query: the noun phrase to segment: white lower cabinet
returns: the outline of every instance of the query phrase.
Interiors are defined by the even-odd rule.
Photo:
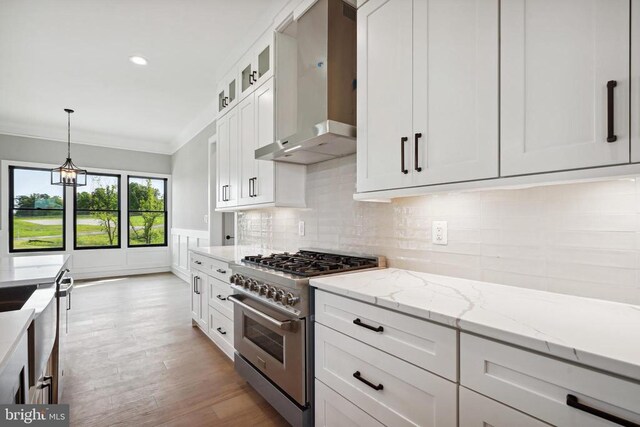
[[[229,284],[229,279],[231,272],[229,264],[225,262],[192,252],[190,255],[191,259],[191,307],[192,323],[200,328],[229,358],[233,359],[234,352],[233,339],[233,304],[228,300],[228,296],[233,293]]]
[[[320,316],[315,323],[315,378],[348,401],[332,405],[341,405],[336,412],[331,412],[332,421],[327,419],[326,402],[321,401],[327,397],[319,396],[320,412],[317,416],[320,425],[372,425],[365,422],[369,417],[384,425],[393,426],[457,426],[457,384],[425,370],[424,366],[417,366],[398,357],[391,347],[385,345],[385,351],[359,341],[322,324],[326,317]],[[336,297],[344,300],[348,304],[354,304],[354,308],[344,307],[347,311],[365,313],[359,303],[342,297]],[[322,312],[321,305],[325,301],[323,292],[316,292],[316,313]],[[379,309],[378,317],[383,319],[387,310]],[[397,324],[398,320],[392,318],[384,324]],[[455,346],[452,355],[456,353],[455,341],[442,344]],[[352,414],[350,410],[352,404],[360,410]],[[340,416],[340,411],[348,411],[350,416]],[[400,344],[400,354],[407,353]],[[407,321],[413,320],[406,316]]]
[[[315,380],[315,427],[384,427],[382,424],[324,384],[321,381]]]
[[[496,427],[546,427],[550,425],[486,397],[460,386],[459,391],[459,427],[485,427],[489,426]]]
[[[553,426],[570,427],[612,427],[616,425],[640,426],[640,382],[609,374],[605,372],[457,330],[378,306],[317,289],[315,293],[315,419],[318,426],[384,426],[535,427]]]
[[[606,417],[613,417],[640,425],[640,384],[607,374],[465,333],[460,334],[460,384],[464,386],[553,425],[577,427],[602,427],[615,425]],[[599,411],[600,415],[589,413],[592,409]]]
[[[233,338],[234,331],[232,318],[228,318],[223,314],[213,307],[209,306],[209,330],[208,332],[211,339],[233,360],[234,347]]]

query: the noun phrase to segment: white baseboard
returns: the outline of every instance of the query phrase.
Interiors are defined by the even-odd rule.
[[[171,267],[171,271],[173,274],[187,283],[190,283],[190,272],[175,265]]]

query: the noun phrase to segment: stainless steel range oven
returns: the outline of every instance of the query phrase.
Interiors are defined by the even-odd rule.
[[[258,369],[277,385],[300,405],[303,406],[307,403],[305,375],[306,365],[305,361],[306,329],[306,318],[295,318],[270,308],[248,297],[237,295],[229,298],[235,303],[234,314],[234,344],[237,351],[249,362]]]
[[[320,275],[333,274],[365,269],[385,267],[385,259],[378,257],[348,255],[307,250],[302,250],[294,254],[284,253],[267,256],[260,255],[245,257],[242,263],[232,265],[231,285],[236,293],[228,298],[234,303],[234,326],[235,368],[289,423],[295,426],[309,426],[313,424],[313,329],[311,314],[312,303],[309,291],[309,278]]]

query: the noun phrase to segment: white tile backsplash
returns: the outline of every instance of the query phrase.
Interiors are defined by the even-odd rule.
[[[270,209],[240,212],[238,218],[239,243],[286,250],[305,248],[338,249],[342,251],[385,255],[390,266],[510,285],[640,304],[640,178],[558,185],[512,190],[497,190],[444,194],[398,199],[391,203],[354,202],[356,175],[355,155],[308,166],[306,209]],[[448,220],[448,246],[440,246],[431,244],[431,221]],[[298,221],[305,221],[305,236],[298,236]]]

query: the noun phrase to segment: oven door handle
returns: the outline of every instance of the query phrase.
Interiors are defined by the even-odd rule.
[[[293,324],[291,320],[284,321],[280,321],[250,306],[239,299],[233,295],[230,295],[226,298],[236,304],[244,310],[245,310],[260,317],[260,318],[281,329],[287,331],[292,329]]]

